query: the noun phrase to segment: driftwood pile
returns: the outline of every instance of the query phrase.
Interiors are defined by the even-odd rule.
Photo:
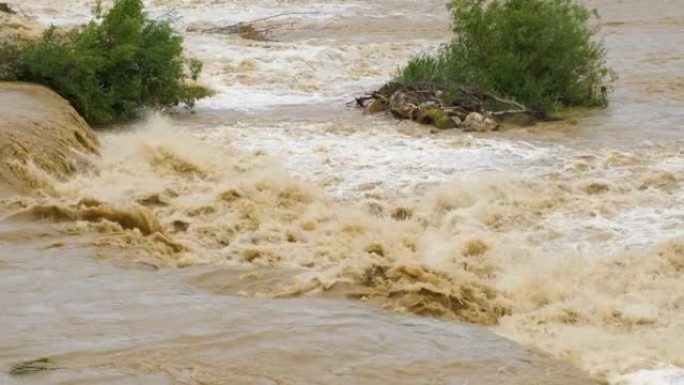
[[[532,118],[543,118],[543,114],[513,101],[501,98],[493,94],[476,88],[460,87],[456,90],[446,92],[436,85],[428,84],[417,84],[408,86],[395,82],[390,82],[378,90],[356,98],[355,102],[357,106],[372,114],[383,112],[388,112],[400,119],[409,119],[419,123],[432,125],[439,129],[461,128],[465,131],[476,131],[480,132],[497,130],[499,126],[498,120],[506,116],[524,114]]]

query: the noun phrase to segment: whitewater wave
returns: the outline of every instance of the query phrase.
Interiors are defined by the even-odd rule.
[[[100,234],[92,241],[104,254],[123,254],[113,250],[134,250],[147,256],[146,261],[160,267],[211,263],[292,271],[288,278],[246,294],[275,297],[308,295],[359,298],[389,309],[490,325],[511,339],[553,354],[603,378],[650,367],[654,362],[682,365],[682,347],[676,337],[683,326],[681,275],[684,268],[684,240],[675,237],[648,248],[607,252],[611,248],[575,248],[575,244],[613,243],[621,237],[582,219],[601,217],[622,225],[618,234],[632,224],[623,213],[635,207],[671,208],[682,195],[682,173],[653,169],[654,165],[670,164],[679,150],[665,147],[632,153],[601,153],[571,157],[581,171],[530,177],[494,172],[418,190],[415,194],[402,197],[364,197],[350,201],[331,198],[320,186],[291,177],[275,158],[223,145],[213,146],[175,128],[165,118],[154,118],[141,130],[103,135],[102,158],[93,160],[95,167],[66,181],[53,181],[43,197],[25,198],[21,209],[8,216],[6,220],[39,220],[65,224],[63,232]],[[573,228],[567,217],[573,217],[584,225]],[[658,225],[651,227],[650,235],[658,233]]]

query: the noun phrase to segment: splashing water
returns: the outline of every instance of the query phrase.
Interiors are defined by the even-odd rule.
[[[453,133],[430,134],[422,128],[381,117],[365,117],[343,107],[351,95],[380,84],[408,57],[448,40],[448,19],[441,2],[311,2],[211,2],[170,0],[147,2],[154,15],[175,9],[178,27],[230,24],[283,12],[306,12],[316,8],[316,14],[291,16],[292,27],[276,33],[276,42],[262,42],[187,32],[189,49],[208,63],[204,81],[218,89],[219,95],[202,103],[196,116],[173,119],[154,117],[132,129],[100,135],[102,154],[91,170],[66,180],[50,180],[40,196],[22,197],[2,203],[12,223],[41,220],[63,223],[57,230],[96,247],[100,255],[119,262],[164,266],[212,265],[217,272],[195,279],[194,285],[212,290],[266,297],[313,296],[355,298],[392,310],[495,326],[496,333],[571,363],[594,376],[616,384],[681,384],[684,363],[682,274],[684,270],[684,144],[676,135],[681,128],[684,90],[677,71],[684,60],[683,12],[671,1],[647,6],[597,0],[613,66],[622,74],[611,109],[553,127],[511,130],[491,137]],[[74,23],[87,16],[87,1],[66,8],[45,2],[22,6],[45,22]],[[220,274],[221,268],[245,270],[239,278]]]

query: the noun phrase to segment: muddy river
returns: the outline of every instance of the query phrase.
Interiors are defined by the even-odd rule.
[[[619,75],[608,110],[582,112],[562,122],[477,135],[453,131],[431,133],[424,127],[382,116],[367,116],[346,105],[353,97],[382,84],[408,58],[449,41],[449,17],[443,1],[356,0],[145,0],[151,14],[173,17],[191,53],[206,62],[202,81],[218,93],[199,103],[194,114],[151,115],[145,121],[98,132],[102,152],[87,170],[65,180],[41,174],[34,193],[4,197],[0,205],[0,307],[0,384],[564,384],[665,385],[684,384],[684,32],[684,1],[588,0],[602,15],[598,25],[608,48],[609,64]],[[41,24],[69,25],[89,20],[90,1],[33,1],[16,3],[21,11]],[[274,21],[269,42],[197,31],[287,13]],[[12,365],[44,358],[37,373],[10,376]]]

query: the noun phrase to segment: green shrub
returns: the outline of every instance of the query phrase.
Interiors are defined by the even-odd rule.
[[[107,15],[97,11],[95,20],[86,25],[68,32],[58,32],[54,27],[46,30],[41,40],[20,47],[13,70],[17,79],[43,84],[53,89],[68,100],[87,121],[96,125],[133,118],[141,109],[173,107],[181,104],[192,107],[197,99],[210,95],[209,91],[199,86],[192,85],[191,80],[196,80],[201,70],[201,62],[183,58],[182,37],[174,31],[168,20],[152,20],[145,14],[142,0],[117,0]]]
[[[4,42],[0,41],[0,80],[12,81],[16,80],[17,66],[17,60],[19,53],[19,49],[17,43],[13,41]]]
[[[592,19],[599,16],[576,0],[451,0],[449,7],[453,15],[454,40],[434,55],[414,58],[401,71],[397,80],[406,85],[422,82],[435,83],[448,89],[455,89],[464,85],[484,89],[543,111],[556,107],[573,106],[604,106],[607,102],[606,93],[612,74],[605,66],[605,52],[602,42],[596,39],[596,30],[589,25]]]

